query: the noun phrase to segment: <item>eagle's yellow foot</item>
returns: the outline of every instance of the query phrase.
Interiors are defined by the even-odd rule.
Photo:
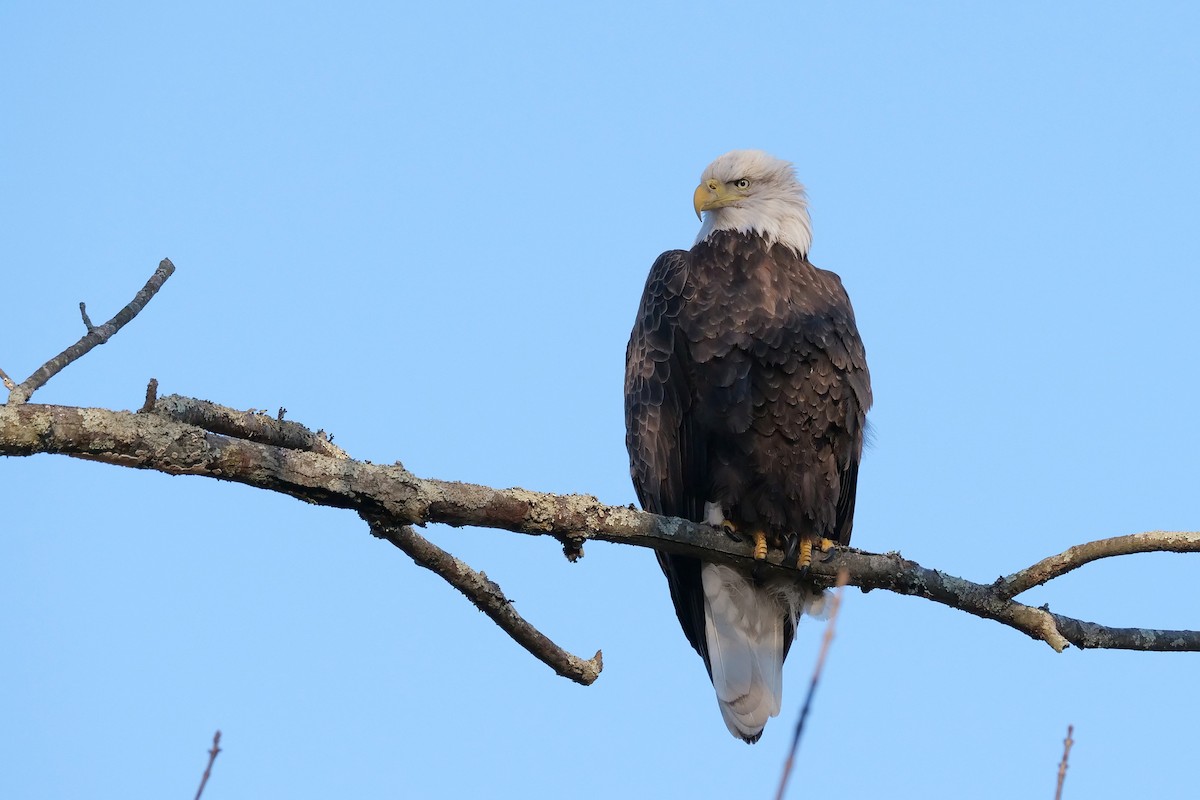
[[[810,572],[814,549],[822,553],[828,553],[837,546],[836,542],[827,538],[817,538],[801,537],[799,544],[799,553],[797,559],[797,568],[804,577]]]
[[[732,540],[739,543],[743,541],[743,538],[737,533],[737,526],[731,521],[726,519],[721,521],[718,527]]]
[[[768,549],[766,533],[760,531],[755,531],[753,535],[754,541],[754,545],[753,556],[756,561],[761,561],[766,559]]]
[[[806,574],[810,569],[812,561],[813,539],[806,536],[801,538],[799,545],[799,554],[797,560],[797,567],[802,573]]]

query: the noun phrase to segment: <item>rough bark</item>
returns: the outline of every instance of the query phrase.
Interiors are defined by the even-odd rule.
[[[743,566],[755,565],[750,547],[709,526],[605,504],[592,496],[547,494],[517,488],[505,489],[416,477],[400,464],[377,465],[353,459],[320,432],[266,413],[234,410],[211,402],[173,395],[157,398],[157,382],[151,381],[142,410],[133,412],[27,403],[31,394],[60,370],[105,341],[138,313],[175,269],[166,259],[135,298],[104,326],[93,327],[81,303],[86,335],[19,385],[0,372],[10,392],[7,405],[0,407],[0,456],[58,454],[127,467],[227,480],[285,494],[311,503],[357,511],[375,535],[384,538],[458,589],[520,644],[561,675],[586,685],[594,681],[601,671],[601,653],[587,660],[567,653],[519,616],[497,584],[420,536],[411,527],[435,522],[455,526],[471,525],[557,538],[571,561],[582,556],[584,542],[589,539],[658,549]],[[1108,627],[1019,603],[1015,596],[1097,559],[1143,552],[1200,552],[1200,533],[1153,531],[1080,544],[990,584],[977,583],[917,564],[894,553],[878,554],[843,548],[813,565],[809,579],[828,586],[843,572],[849,585],[921,597],[1009,626],[1060,651],[1068,647],[1168,651],[1200,651],[1200,631]],[[774,551],[760,569],[796,576]]]
[[[0,454],[12,457],[50,452],[123,466],[227,480],[286,494],[308,502],[358,511],[371,525],[373,531],[452,583],[523,645],[561,674],[588,684],[600,673],[599,655],[587,661],[564,652],[517,615],[497,585],[415,534],[408,526],[441,523],[453,526],[471,525],[555,537],[574,553],[587,539],[661,549],[744,566],[753,563],[750,547],[708,526],[604,504],[588,495],[560,495],[420,478],[399,464],[377,465],[354,460],[323,437],[294,423],[256,412],[240,412],[211,403],[172,395],[157,399],[150,411],[132,412],[31,404],[0,407]],[[1067,647],[1173,651],[1200,651],[1200,632],[1107,627],[1016,602],[1015,595],[1098,558],[1152,551],[1200,552],[1200,533],[1152,532],[1082,544],[991,584],[977,583],[911,562],[896,553],[876,554],[845,548],[813,566],[812,578],[830,585],[844,568],[850,585],[922,597],[1011,627],[1060,651]],[[772,552],[768,569],[795,573],[780,564],[781,553]]]

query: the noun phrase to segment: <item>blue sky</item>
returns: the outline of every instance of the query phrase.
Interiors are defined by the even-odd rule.
[[[1085,540],[1153,529],[1197,529],[1195,413],[1200,194],[1200,11],[1192,4],[743,3],[428,5],[110,4],[7,4],[0,12],[1,367],[19,380],[82,333],[76,303],[107,320],[168,255],[179,271],[136,322],[38,392],[38,402],[135,409],[152,375],[162,389],[239,407],[288,408],[290,418],[330,431],[354,457],[403,464],[425,476],[634,501],[624,450],[621,387],[624,347],[645,275],[656,254],[695,237],[690,196],[703,166],[728,148],[758,147],[795,162],[812,198],[815,264],[840,272],[856,307],[874,379],[876,440],[863,465],[854,544],[985,581]],[[499,582],[529,620],[577,654],[604,648],[606,669],[592,688],[568,683],[528,656],[455,592],[368,533],[356,516],[229,484],[42,457],[0,461],[0,797],[166,797],[193,793],[215,728],[225,747],[204,797],[771,797],[822,631],[804,624],[785,671],[785,710],[752,749],[727,734],[700,661],[686,644],[650,552],[596,543],[572,566],[551,539],[432,527],[429,536]],[[1184,796],[1194,752],[1199,656],[1069,651],[1061,655],[1008,629],[910,597],[850,591],[789,796],[1050,796],[1067,724],[1077,729],[1066,797]],[[1200,627],[1200,559],[1150,554],[1093,565],[1024,597],[1070,615],[1116,625]]]

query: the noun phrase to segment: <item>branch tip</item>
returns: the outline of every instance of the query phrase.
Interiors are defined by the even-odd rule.
[[[154,409],[155,404],[157,401],[157,396],[158,382],[156,378],[151,378],[148,383],[146,390],[144,403],[138,413],[151,413]]]
[[[1058,769],[1055,800],[1061,800],[1063,787],[1068,767],[1068,761],[1070,750],[1074,743],[1073,736],[1073,725],[1068,725],[1067,735],[1064,741],[1063,755]]]
[[[212,748],[208,751],[209,759],[201,780],[199,787],[195,796],[195,800],[200,800],[202,793],[211,774],[212,767],[216,757],[221,751],[219,744],[221,735],[220,730],[217,730],[213,738]]]

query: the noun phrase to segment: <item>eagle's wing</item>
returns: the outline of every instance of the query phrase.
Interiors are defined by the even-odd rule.
[[[684,466],[680,451],[680,427],[691,400],[678,348],[685,344],[676,334],[687,272],[687,252],[669,250],[656,260],[649,274],[627,349],[625,385],[626,442],[630,457],[631,474],[636,491],[644,508],[654,513],[686,517],[688,509],[683,506]]]
[[[703,438],[690,435],[692,390],[685,354],[686,338],[680,333],[678,324],[687,285],[688,251],[676,250],[663,253],[650,270],[627,350],[625,387],[626,442],[629,453],[632,480],[643,508],[650,512],[700,521],[703,514],[704,498],[694,494],[704,484],[698,479],[706,459]],[[658,558],[669,585],[676,612],[688,640],[708,665],[701,563],[698,559],[658,552]]]
[[[834,302],[826,317],[829,329],[825,339],[824,355],[833,369],[830,374],[815,377],[809,395],[834,400],[826,406],[826,412],[835,411],[839,417],[830,423],[844,431],[840,438],[844,448],[831,454],[838,471],[840,491],[837,498],[832,539],[842,546],[848,545],[851,538],[859,468],[865,436],[865,416],[873,401],[864,345],[857,329],[851,303],[838,275],[825,270],[817,270]]]

